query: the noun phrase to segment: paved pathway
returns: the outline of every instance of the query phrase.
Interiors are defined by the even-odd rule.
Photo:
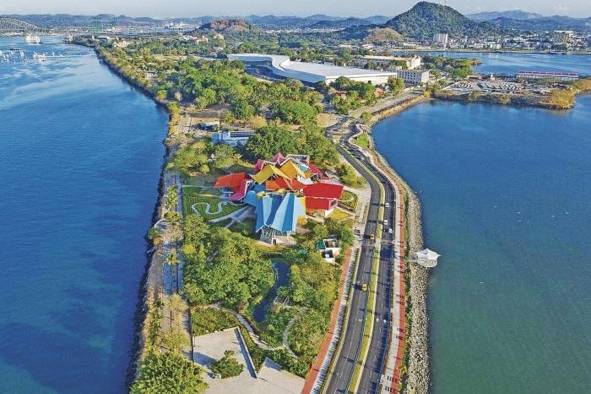
[[[212,304],[207,307],[224,311],[233,315],[246,330],[251,338],[255,343],[256,345],[265,350],[279,350],[284,349],[288,351],[293,357],[297,357],[295,355],[287,345],[285,340],[287,328],[284,332],[284,342],[281,346],[273,347],[270,346],[260,339],[249,322],[240,314],[230,309],[224,308],[216,304]],[[291,324],[295,318],[288,325],[288,329]]]

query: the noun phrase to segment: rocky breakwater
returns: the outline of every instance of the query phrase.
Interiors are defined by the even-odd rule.
[[[403,376],[402,392],[409,393],[427,393],[429,386],[428,326],[427,302],[428,280],[428,269],[411,262],[405,266],[405,284],[407,289],[406,320],[407,346],[405,350],[402,371],[406,370],[406,377]],[[375,161],[383,172],[387,174],[397,185],[400,192],[400,197],[404,203],[405,242],[404,253],[404,258],[408,263],[412,256],[423,247],[421,212],[420,202],[408,184],[404,181],[400,175],[389,166],[384,158],[376,152],[372,152],[377,160]]]
[[[428,269],[414,263],[406,264],[404,276],[407,293],[406,306],[406,325],[405,329],[407,341],[401,368],[402,383],[400,392],[418,394],[429,392],[430,375],[427,302],[428,282],[429,274]],[[397,186],[400,193],[399,197],[404,203],[404,232],[405,236],[404,258],[407,263],[414,254],[423,248],[423,243],[420,201],[410,187],[404,180],[387,162],[380,154],[373,149],[367,150],[374,158],[374,162]],[[411,106],[429,100],[424,97],[417,97],[390,108],[386,111],[380,111],[374,115],[370,121],[371,124]],[[372,139],[369,146],[374,147]]]

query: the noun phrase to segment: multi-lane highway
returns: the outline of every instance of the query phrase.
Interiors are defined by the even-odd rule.
[[[337,148],[341,154],[368,182],[371,189],[371,199],[362,244],[357,274],[353,281],[354,286],[349,303],[349,314],[345,332],[341,335],[343,345],[334,366],[333,373],[327,377],[326,393],[347,393],[349,388],[355,365],[358,361],[366,315],[368,293],[360,288],[362,283],[369,284],[372,261],[375,249],[379,245],[380,259],[378,269],[378,280],[374,313],[368,314],[367,318],[375,319],[370,347],[357,392],[364,393],[373,393],[377,391],[381,376],[387,351],[388,337],[391,319],[390,312],[393,286],[392,281],[393,234],[388,231],[395,224],[395,193],[391,185],[383,175],[369,163],[364,155],[347,142],[348,135],[342,138],[341,146]],[[384,190],[384,200],[381,200],[380,183]],[[383,216],[379,212],[380,205],[384,207]],[[372,237],[372,233],[376,240],[381,237],[381,243],[377,243]],[[378,228],[382,228],[382,234],[375,234]],[[383,226],[378,227],[379,221],[383,221]]]

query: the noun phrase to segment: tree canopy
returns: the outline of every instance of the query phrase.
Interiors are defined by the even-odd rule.
[[[240,375],[244,369],[244,365],[238,362],[235,356],[233,351],[226,350],[223,357],[213,362],[211,366],[211,370],[215,373],[221,376],[222,379],[233,377]]]
[[[304,154],[309,155],[314,162],[320,164],[334,162],[337,158],[337,153],[333,143],[324,136],[321,129],[311,124],[303,126],[298,133],[274,124],[259,129],[249,140],[245,147],[246,152],[251,159],[266,158],[272,157],[275,153],[280,152],[284,154]]]
[[[198,366],[176,353],[149,353],[141,364],[138,377],[131,387],[130,392],[133,394],[162,394],[166,393],[183,394],[197,394],[205,392],[207,385],[203,380],[201,375],[202,371]]]
[[[232,232],[226,228],[210,227],[208,231],[204,231],[203,221],[190,217],[184,222],[185,236],[183,250],[187,259],[184,278],[185,284],[185,293],[190,302],[197,305],[205,305],[220,302],[227,306],[240,310],[247,308],[253,300],[267,292],[275,281],[275,277],[270,260],[263,257],[255,245],[253,240],[237,233]]]

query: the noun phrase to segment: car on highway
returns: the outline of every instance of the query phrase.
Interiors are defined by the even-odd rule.
[[[392,234],[393,233],[393,229],[391,228],[389,228],[388,231],[389,234]]]
[[[384,208],[389,208],[390,206],[390,205],[387,201],[384,206],[386,207]]]
[[[367,284],[368,283],[363,283],[360,285],[360,289],[365,292],[366,292],[368,287]]]
[[[373,240],[371,241],[375,240],[375,236],[372,232],[372,234],[370,234],[370,240]]]
[[[386,219],[384,219],[383,224],[385,226],[389,225],[388,224],[388,220]]]

